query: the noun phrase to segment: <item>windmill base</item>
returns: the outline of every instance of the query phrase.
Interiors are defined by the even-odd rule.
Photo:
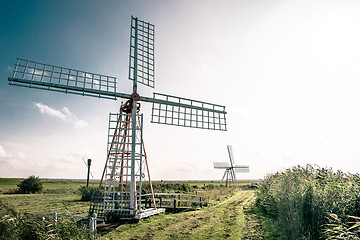
[[[111,219],[114,220],[134,219],[138,220],[155,215],[165,212],[166,208],[159,208],[155,209],[155,208],[142,209],[140,212],[138,211],[132,214],[131,213],[130,211],[110,211],[108,210],[104,211],[104,193],[102,192],[96,192],[93,196],[91,201],[90,203],[89,212],[89,216],[93,216],[94,213],[96,213],[98,217],[107,220]]]

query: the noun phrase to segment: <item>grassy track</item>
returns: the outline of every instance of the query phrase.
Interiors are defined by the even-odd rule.
[[[244,239],[252,239],[248,238],[251,234],[245,226],[249,218],[244,216],[244,208],[248,208],[254,200],[255,196],[253,191],[238,191],[233,196],[219,204],[196,211],[174,214],[169,214],[152,217],[136,224],[125,225],[113,232],[103,237],[103,239],[184,239],[243,239],[243,236],[248,236]]]

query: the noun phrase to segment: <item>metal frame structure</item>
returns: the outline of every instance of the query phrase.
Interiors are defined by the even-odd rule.
[[[234,165],[234,159],[232,149],[233,148],[229,145],[227,145],[228,152],[230,161],[230,165],[229,162],[213,162],[214,168],[217,169],[225,169],[224,176],[223,174],[222,181],[225,179],[226,176],[226,187],[227,187],[229,182],[231,182],[234,188],[235,186],[236,188],[236,177],[235,172],[241,173],[245,173],[249,172],[249,166],[243,165]]]
[[[226,131],[225,106],[157,93],[150,97],[140,96],[137,92],[137,83],[154,88],[155,84],[154,53],[154,46],[155,26],[132,16],[130,34],[129,73],[129,79],[133,81],[133,94],[117,92],[117,83],[114,77],[76,70],[22,59],[18,58],[12,77],[7,78],[10,85],[54,91],[115,100],[119,98],[128,99],[125,104],[120,106],[120,114],[110,114],[108,142],[108,152],[104,170],[99,188],[104,191],[101,199],[94,200],[94,211],[101,211],[105,215],[115,215],[121,218],[139,218],[162,212],[161,208],[156,210],[155,201],[153,210],[144,210],[141,205],[141,189],[143,174],[147,173],[149,180],[151,192],[152,192],[151,182],[147,165],[147,158],[142,137],[142,118],[139,101],[153,103],[151,122],[169,125],[206,129]]]

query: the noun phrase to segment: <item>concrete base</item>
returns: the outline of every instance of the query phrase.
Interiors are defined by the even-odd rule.
[[[157,209],[151,208],[147,209],[146,209],[135,215],[135,219],[141,219],[152,216],[158,214],[165,212],[165,208],[159,208]]]

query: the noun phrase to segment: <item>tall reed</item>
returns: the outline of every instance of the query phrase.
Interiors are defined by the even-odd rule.
[[[326,238],[325,232],[332,227],[330,219],[331,214],[336,214],[341,223],[346,223],[349,215],[360,217],[360,180],[359,175],[346,174],[340,171],[334,172],[332,169],[322,168],[310,165],[303,166],[296,166],[280,172],[266,176],[259,189],[257,195],[256,206],[262,211],[264,215],[275,220],[280,224],[285,236],[291,239],[319,239]]]

